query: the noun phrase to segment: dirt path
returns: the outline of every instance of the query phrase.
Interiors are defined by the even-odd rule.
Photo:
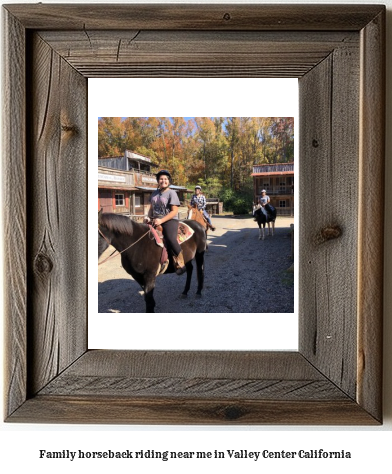
[[[251,217],[247,218],[223,217],[214,216],[213,221],[216,228],[216,232],[210,232],[208,240],[209,246],[205,259],[205,282],[202,298],[195,296],[197,283],[195,264],[191,288],[185,300],[181,295],[186,279],[186,275],[169,274],[158,277],[154,294],[157,305],[154,311],[169,313],[253,313],[257,312],[268,313],[285,313],[294,311],[294,292],[293,273],[288,270],[292,263],[291,254],[290,224],[294,222],[293,218],[279,217],[276,222],[275,236],[267,237],[262,241],[258,240],[258,227]],[[99,266],[98,278],[99,312],[143,313],[145,309],[143,293],[139,285],[123,270],[119,256]],[[114,248],[110,247],[101,258],[111,253]]]

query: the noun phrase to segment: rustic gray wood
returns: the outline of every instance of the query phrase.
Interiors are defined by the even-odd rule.
[[[71,5],[73,4],[51,5],[46,4],[26,5],[9,5],[5,7],[16,16],[26,28],[37,29],[47,29],[51,27],[60,30],[108,29],[143,30],[159,29],[164,30],[188,30],[279,31],[358,31],[379,14],[382,5],[283,5],[205,5],[201,7],[196,5],[130,5],[97,4],[93,6],[87,4]]]
[[[3,16],[4,46],[7,50],[4,55],[3,70],[4,106],[2,111],[3,123],[3,144],[2,148],[4,160],[2,198],[4,213],[4,267],[5,277],[4,281],[8,283],[4,287],[5,343],[5,383],[6,391],[5,406],[6,416],[13,412],[25,401],[27,386],[27,340],[26,325],[27,303],[26,254],[27,241],[25,204],[26,200],[26,137],[25,66],[26,54],[24,46],[25,42],[25,31],[19,21],[5,11]]]
[[[116,31],[86,30],[82,32],[72,32],[44,31],[39,34],[47,42],[74,67],[86,77],[124,77],[148,74],[161,76],[174,74],[183,77],[210,74],[208,75],[279,77],[301,77],[343,43],[347,44],[357,41],[358,33],[340,32],[327,34],[308,32],[292,32],[288,35],[275,32],[167,31]],[[258,59],[255,65],[255,55]]]
[[[35,34],[30,39],[32,46],[32,66],[30,88],[31,97],[30,134],[31,138],[28,157],[29,197],[27,205],[29,229],[29,262],[30,291],[33,296],[30,307],[30,335],[31,355],[34,361],[29,376],[31,394],[36,393],[77,358],[87,350],[86,318],[87,258],[86,233],[87,209],[85,205],[87,176],[86,143],[86,79],[75,70]]]
[[[361,121],[360,148],[359,215],[358,225],[359,239],[358,253],[359,257],[358,300],[359,311],[358,322],[358,372],[357,401],[366,409],[377,417],[382,418],[382,320],[379,316],[383,310],[383,263],[384,205],[384,178],[385,132],[385,127],[377,125],[385,121],[385,26],[384,17],[381,12],[361,30],[362,55],[361,60],[361,86],[360,111]],[[365,203],[365,194],[378,205],[372,214],[373,225],[369,226],[369,217]],[[369,182],[374,182],[376,186],[369,186]]]
[[[90,423],[321,424],[377,424],[382,422],[381,345],[382,309],[382,225],[384,130],[385,8],[381,6],[275,5],[264,6],[48,5],[9,5],[4,8],[5,154],[5,304],[7,339],[5,420],[12,422]],[[300,246],[300,339],[298,352],[206,352],[88,351],[87,346],[86,188],[87,164],[86,155],[87,77],[188,77],[269,77],[275,75],[300,78],[301,126],[300,162],[301,192]],[[370,196],[377,215],[372,226],[365,225],[368,209],[362,198],[365,186],[371,182]],[[61,199],[72,193],[73,201]]]
[[[316,68],[299,81],[301,111],[300,115],[301,131],[300,189],[307,190],[301,194],[300,205],[301,224],[299,237],[301,244],[299,265],[301,286],[299,295],[301,320],[300,331],[300,346],[304,355],[326,375],[352,397],[356,395],[356,371],[357,357],[356,342],[357,300],[347,295],[355,295],[357,286],[358,207],[359,141],[359,125],[356,119],[359,115],[359,48],[342,46],[336,49]]]

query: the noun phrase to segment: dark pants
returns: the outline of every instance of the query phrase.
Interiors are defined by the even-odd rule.
[[[181,251],[181,247],[177,240],[178,227],[179,223],[177,219],[172,219],[167,221],[162,224],[162,229],[163,235],[165,239],[167,247],[169,251],[171,250],[175,256],[178,256]]]

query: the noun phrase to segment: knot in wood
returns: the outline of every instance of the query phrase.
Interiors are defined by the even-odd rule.
[[[51,259],[45,254],[43,253],[39,253],[36,257],[34,263],[34,267],[37,273],[44,274],[48,274],[52,271],[53,267],[53,263]]]
[[[63,132],[72,133],[77,133],[77,129],[76,126],[68,125],[61,125],[61,129]]]
[[[235,420],[243,416],[244,413],[243,412],[240,407],[234,406],[229,406],[224,409],[224,415],[226,419],[231,420]]]
[[[342,229],[337,225],[330,225],[332,226],[327,226],[323,228],[316,234],[315,239],[315,243],[317,244],[321,244],[327,241],[332,240],[338,238],[342,235]]]
[[[313,139],[312,141],[312,145],[315,149],[316,148],[319,146],[319,143],[317,139]]]
[[[223,19],[227,21],[231,20],[231,15],[229,13],[225,13],[223,17]]]

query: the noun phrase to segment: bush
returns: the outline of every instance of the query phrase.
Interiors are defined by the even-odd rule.
[[[220,192],[219,198],[223,203],[224,210],[233,212],[234,215],[248,214],[252,208],[253,198],[252,191],[247,190],[241,191],[235,191],[229,188],[225,188]]]

